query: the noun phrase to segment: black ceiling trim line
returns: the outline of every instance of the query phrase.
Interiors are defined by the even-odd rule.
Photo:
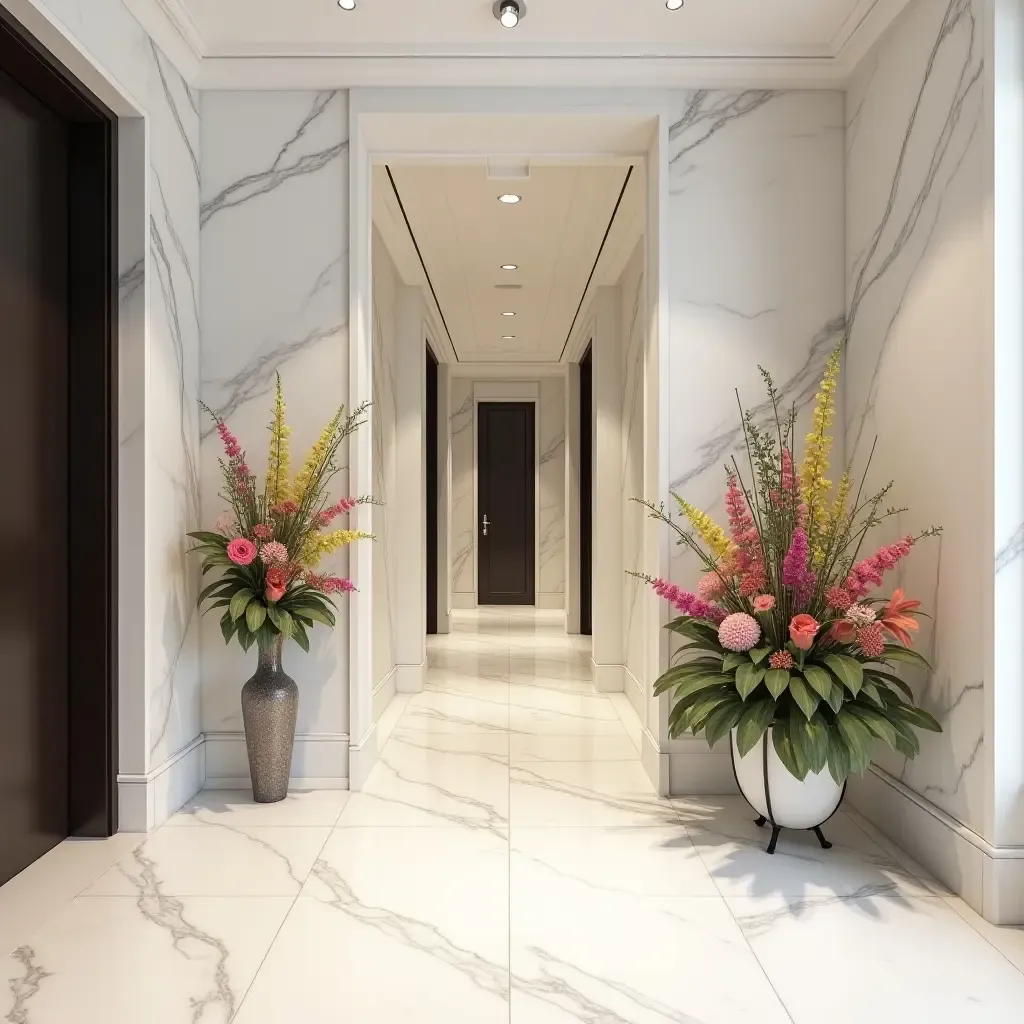
[[[581,298],[558,360],[560,364],[564,356],[593,278],[623,199],[629,182],[635,166],[631,164],[628,169],[605,232],[596,255],[593,265],[582,293]]]
[[[453,340],[440,303],[428,271],[417,240],[412,228],[390,167],[385,164],[385,169],[400,210],[428,284],[429,289],[434,299],[439,314],[457,363],[461,361]]]

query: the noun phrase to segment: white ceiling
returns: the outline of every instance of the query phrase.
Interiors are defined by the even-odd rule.
[[[531,166],[528,179],[493,178],[482,160],[455,164],[397,165],[389,168],[434,290],[459,362],[555,362],[559,361],[627,173],[629,164],[553,165]],[[385,167],[379,166],[374,175],[374,220],[403,277],[408,284],[426,284]],[[644,212],[642,173],[633,173],[591,287],[614,281],[639,238]],[[523,201],[513,205],[501,204],[496,197],[505,191],[520,194]],[[516,272],[501,271],[501,264],[517,264]]]
[[[207,55],[425,55],[670,54],[725,57],[774,56],[834,56],[876,6],[899,9],[907,0],[749,0],[688,0],[682,11],[668,12],[662,0],[529,0],[528,14],[514,30],[503,29],[492,16],[490,0],[359,0],[355,11],[341,11],[334,0],[161,0],[171,14],[190,22]]]

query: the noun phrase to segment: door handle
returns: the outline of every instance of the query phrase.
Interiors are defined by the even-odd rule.
[[[485,537],[488,535],[488,531],[489,523],[486,512],[483,517],[482,526],[482,532]]]

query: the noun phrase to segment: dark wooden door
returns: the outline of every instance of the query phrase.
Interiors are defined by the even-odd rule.
[[[496,402],[478,404],[478,600],[480,604],[507,604],[532,605],[535,601],[535,481],[534,403]]]
[[[438,630],[438,362],[428,343],[425,351],[426,371],[425,434],[426,502],[426,634],[436,634]]]
[[[580,364],[580,460],[579,483],[580,519],[580,632],[584,635],[592,635],[592,583],[593,561],[592,541],[593,527],[593,444],[592,357],[591,348],[589,345]]]
[[[4,444],[4,482],[0,513],[0,534],[4,539],[4,585],[0,587],[0,879],[3,883],[68,835],[68,514],[69,166],[70,132],[67,124],[0,70],[0,349],[5,374],[0,423]]]

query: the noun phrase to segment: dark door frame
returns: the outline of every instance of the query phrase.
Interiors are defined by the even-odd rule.
[[[579,365],[580,379],[580,459],[579,486],[580,532],[579,537],[580,561],[580,634],[592,635],[593,573],[593,382],[592,345],[588,345]]]
[[[531,400],[509,400],[496,399],[477,402],[476,409],[476,491],[475,506],[477,510],[476,539],[475,549],[477,562],[477,604],[521,604],[532,605],[536,603],[537,537],[538,532],[537,511],[537,480],[538,460],[536,448],[538,402]],[[480,501],[483,459],[482,454],[482,442],[485,419],[482,411],[490,406],[515,407],[528,410],[527,446],[529,451],[532,471],[527,476],[526,504],[528,508],[528,532],[527,589],[530,599],[525,602],[495,598],[484,578],[482,554],[483,549],[482,520],[485,509],[480,508]],[[485,589],[490,597],[484,601]]]
[[[425,438],[426,500],[425,520],[426,536],[426,634],[436,634],[438,630],[438,511],[438,430],[439,426],[438,407],[438,361],[428,341],[425,347],[425,415],[424,420]]]
[[[0,6],[0,69],[70,124],[69,242],[68,443],[69,526],[69,693],[68,702],[69,808],[68,835],[79,837],[103,837],[117,832],[117,386],[117,116]]]

